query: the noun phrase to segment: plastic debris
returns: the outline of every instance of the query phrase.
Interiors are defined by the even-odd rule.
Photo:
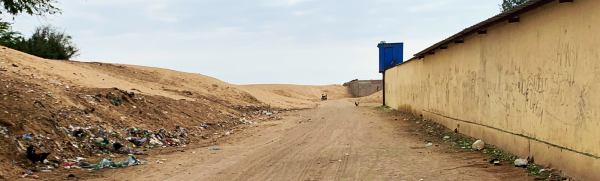
[[[483,150],[485,147],[485,142],[482,141],[482,140],[478,140],[476,141],[472,144],[472,148],[476,150]]]
[[[75,162],[64,162],[63,164],[63,168],[68,169],[76,167],[79,167],[76,165],[79,165]]]
[[[28,141],[32,141],[33,139],[33,134],[29,133],[25,134],[23,134],[22,137],[22,139]]]
[[[40,177],[39,176],[34,174],[33,173],[31,170],[27,170],[23,172],[18,176],[21,178],[28,178],[28,177],[36,179]]]
[[[217,147],[210,147],[209,150],[213,151],[217,151],[222,149],[218,147]]]
[[[488,162],[491,164],[495,164],[493,165],[497,166],[501,165],[501,161],[498,159],[493,159]]]
[[[0,136],[4,136],[5,138],[9,138],[8,133],[8,129],[5,127],[4,126],[0,126]]]
[[[526,159],[517,159],[514,161],[514,165],[517,167],[527,167],[528,165],[528,160]]]
[[[123,168],[131,166],[139,165],[143,164],[142,161],[138,160],[135,156],[131,155],[130,154],[126,161],[116,162],[115,162],[110,159],[106,158],[102,159],[99,163],[95,164],[91,164],[86,162],[80,162],[79,165],[82,168],[86,168],[98,170],[106,168]]]

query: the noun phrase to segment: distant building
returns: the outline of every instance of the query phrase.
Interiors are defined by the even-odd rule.
[[[371,95],[379,91],[383,90],[383,81],[381,80],[360,80],[356,79],[349,82],[342,84],[348,88],[353,97],[363,97]]]

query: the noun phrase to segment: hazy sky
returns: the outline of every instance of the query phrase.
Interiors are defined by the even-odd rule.
[[[64,13],[43,18],[23,16],[15,18],[14,29],[28,35],[37,25],[52,24],[72,35],[76,44],[81,48],[81,54],[76,60],[143,65],[161,67],[212,76],[228,82],[241,84],[255,83],[338,84],[354,79],[377,79],[382,76],[377,72],[378,54],[376,45],[383,40],[390,42],[405,42],[405,60],[415,53],[463,29],[498,13],[500,0],[61,0],[59,6]]]

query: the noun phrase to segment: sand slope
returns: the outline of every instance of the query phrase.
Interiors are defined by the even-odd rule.
[[[345,87],[339,85],[317,86],[289,85],[233,85],[214,78],[198,74],[181,72],[165,69],[131,65],[125,65],[98,63],[91,63],[71,61],[59,61],[43,59],[6,48],[0,50],[4,64],[17,64],[23,68],[22,73],[28,74],[51,83],[62,84],[66,86],[79,86],[91,88],[118,88],[124,90],[129,90],[144,94],[162,96],[177,99],[184,99],[193,100],[193,97],[186,96],[187,91],[208,97],[212,97],[234,105],[249,105],[258,103],[257,100],[276,108],[310,108],[318,101],[322,93],[329,93],[329,98],[343,98],[350,97]]]
[[[70,126],[80,127],[88,127],[98,133],[105,131],[122,135],[109,138],[111,142],[127,143],[124,130],[133,127],[148,130],[166,129],[170,131],[180,126],[189,130],[191,142],[217,142],[225,133],[241,127],[246,123],[240,119],[258,120],[276,118],[276,116],[266,116],[261,112],[271,109],[297,109],[314,107],[319,101],[320,93],[327,92],[333,99],[346,97],[345,88],[341,86],[258,85],[233,85],[214,78],[198,74],[141,66],[83,62],[47,60],[16,51],[0,46],[0,146],[0,180],[11,179],[24,170],[32,168],[31,163],[24,157],[24,146],[33,145],[42,151],[52,152],[51,162],[62,163],[65,159],[83,156],[88,158],[97,156],[97,148],[90,144],[91,138],[76,139],[68,130]],[[25,133],[34,135],[32,139],[22,138]],[[200,125],[210,125],[210,127],[200,129]]]
[[[270,84],[258,84],[254,85],[246,85],[239,87],[257,98],[261,102],[277,107],[290,108],[311,108],[315,106],[317,101],[319,102],[322,94],[327,94],[329,99],[332,100],[346,98],[350,98],[351,96],[346,87],[339,85],[313,86],[297,85]]]

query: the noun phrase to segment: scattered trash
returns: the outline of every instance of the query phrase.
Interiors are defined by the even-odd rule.
[[[493,159],[488,162],[491,164],[495,164],[493,165],[497,166],[501,165],[501,163],[499,159]]]
[[[136,146],[140,147],[144,145],[148,140],[147,138],[130,137],[129,137],[128,136],[127,140],[134,144]]]
[[[209,150],[213,151],[217,151],[222,149],[218,147],[217,147],[210,147]]]
[[[8,133],[8,129],[5,127],[4,126],[0,126],[0,136],[4,136],[5,138],[9,138]]]
[[[76,157],[75,161],[78,162],[82,162],[80,161],[86,160],[86,158],[80,157]]]
[[[444,136],[443,139],[446,140],[450,139],[452,137],[448,136]]]
[[[425,147],[429,147],[433,146],[433,143],[430,142],[426,144]]]
[[[139,165],[143,164],[142,161],[138,160],[135,156],[131,155],[128,156],[127,160],[126,160],[119,162],[115,162],[110,159],[105,158],[100,161],[100,162],[96,164],[92,164],[85,162],[80,162],[79,165],[81,168],[85,168],[98,170],[106,168],[123,168],[131,166]]]
[[[25,178],[30,177],[36,179],[40,178],[39,177],[38,175],[32,174],[34,173],[30,170],[27,170],[23,172],[18,176],[21,178]]]
[[[350,156],[350,154],[349,153],[345,153],[345,156]]]
[[[482,141],[482,140],[478,140],[474,142],[471,147],[476,150],[483,150],[485,147],[485,142]]]
[[[33,139],[33,134],[27,133],[28,134],[23,134],[22,137],[22,139],[28,141],[32,141]]]
[[[75,162],[64,162],[63,164],[63,168],[68,169],[76,167],[78,167],[78,164]]]
[[[528,160],[526,159],[516,159],[514,162],[515,167],[522,167],[524,168],[528,166]]]
[[[208,129],[209,127],[210,126],[205,123],[202,123],[199,127],[202,129]],[[240,120],[241,122],[241,119]]]
[[[239,121],[243,124],[255,124],[255,122],[247,120],[246,118],[240,118]]]

